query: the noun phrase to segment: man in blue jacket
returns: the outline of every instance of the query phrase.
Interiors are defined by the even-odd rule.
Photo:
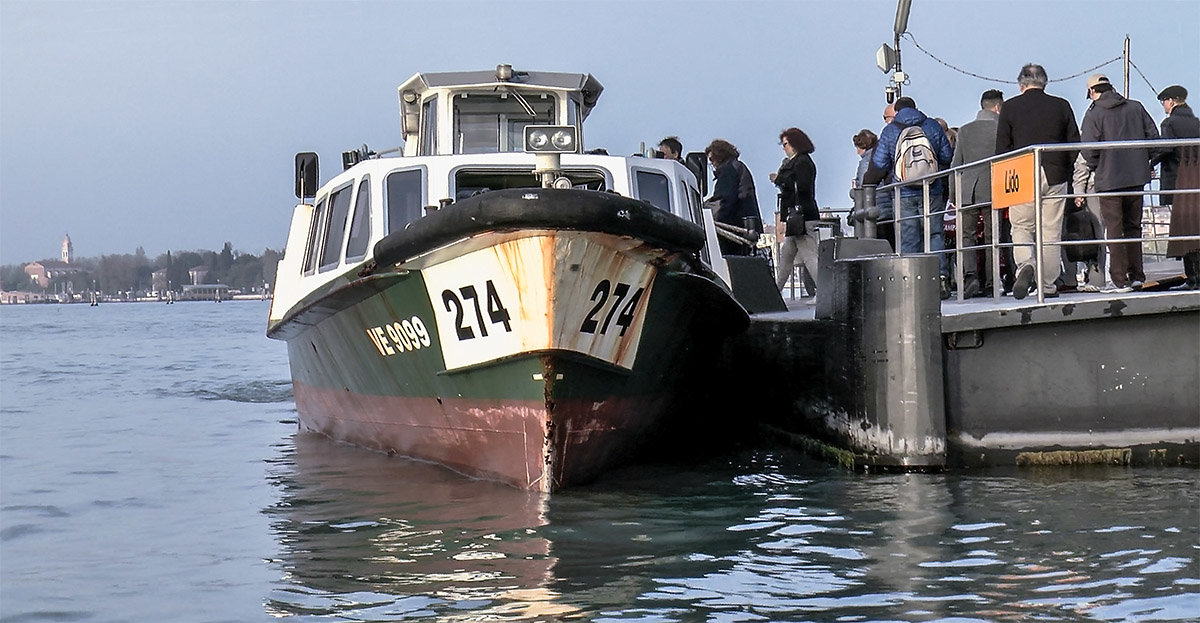
[[[947,168],[953,159],[953,148],[937,121],[918,110],[913,99],[908,97],[901,97],[894,102],[895,117],[880,133],[879,142],[863,180],[863,184],[878,184],[886,178],[888,183],[898,182],[895,172],[895,152],[900,134],[907,127],[920,126],[935,153],[939,169]],[[901,187],[900,195],[899,218],[906,219],[901,222],[900,249],[902,253],[924,253],[923,233],[924,227],[921,219],[915,218],[923,214],[923,189],[921,183]],[[942,212],[945,208],[944,179],[938,179],[930,184],[931,204],[928,211],[939,213],[930,217],[929,247],[932,252],[944,250],[944,232]],[[939,257],[941,267],[942,299],[949,298],[949,258],[942,253]]]

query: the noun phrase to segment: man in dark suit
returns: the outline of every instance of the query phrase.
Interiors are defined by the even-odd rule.
[[[995,154],[998,119],[1003,102],[1003,93],[998,90],[990,89],[982,93],[980,104],[981,108],[975,120],[965,124],[959,129],[951,166],[956,167],[988,158]],[[990,165],[964,169],[958,182],[955,175],[950,177],[950,200],[963,208],[959,220],[964,246],[975,246],[980,211],[991,206],[991,184]],[[982,294],[991,274],[991,253],[985,254],[985,269],[981,275],[977,269],[977,251],[968,251],[963,256],[962,262],[964,276],[963,297],[970,298]],[[993,239],[991,209],[984,211],[983,225],[984,243],[990,245]],[[978,207],[966,208],[973,205]]]
[[[1033,284],[1041,286],[1044,297],[1058,296],[1054,281],[1061,274],[1060,243],[1067,187],[1078,151],[1044,151],[1041,158],[1040,189],[1042,200],[1041,223],[1037,222],[1034,202],[1012,206],[1009,210],[1014,246],[1013,253],[1017,269],[1013,290],[1013,298],[1024,299]],[[1044,91],[1048,78],[1043,66],[1028,63],[1020,71],[1018,82],[1021,94],[1006,101],[1001,108],[997,124],[996,153],[1000,154],[1032,145],[1044,144],[1079,143],[1080,133],[1071,105],[1064,99],[1048,95]],[[1035,232],[1039,226],[1042,233],[1043,271],[1035,280],[1034,248]]]

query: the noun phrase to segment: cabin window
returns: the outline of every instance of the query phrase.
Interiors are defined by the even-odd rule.
[[[370,177],[363,177],[359,184],[349,234],[346,252],[346,261],[356,261],[365,257],[366,252],[371,233],[370,228]]]
[[[309,229],[304,259],[304,266],[303,270],[305,274],[312,273],[316,268],[318,253],[318,243],[321,239],[320,236],[325,220],[325,214],[327,202],[327,197],[322,197],[313,213]]]
[[[337,265],[342,253],[342,245],[352,197],[353,184],[348,184],[330,194],[328,223],[325,230],[323,249],[319,270],[324,271]]]
[[[701,200],[698,192],[687,184],[686,180],[680,179],[678,185],[679,208],[676,214],[695,223],[702,223],[702,219],[700,209]]]
[[[407,224],[419,218],[424,204],[422,183],[423,179],[423,172],[420,168],[390,173],[386,179],[386,197],[387,231],[390,233],[404,229]]]
[[[424,102],[421,113],[422,128],[421,133],[420,155],[436,155],[438,146],[437,137],[437,97],[434,96]]]
[[[687,194],[694,222],[699,223],[703,223],[702,210],[702,199],[698,190],[692,187],[689,187]]]
[[[661,173],[643,170],[637,170],[635,174],[636,184],[636,197],[653,205],[667,212],[671,212],[670,189],[670,183],[667,177]]]
[[[555,123],[555,98],[552,93],[511,89],[506,91],[479,93],[462,93],[454,96],[454,153],[467,154],[523,151],[524,129],[527,125],[546,125]]]

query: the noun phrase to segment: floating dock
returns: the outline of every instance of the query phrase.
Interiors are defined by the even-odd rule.
[[[823,240],[818,302],[789,300],[787,311],[753,314],[751,328],[725,349],[723,365],[735,386],[756,388],[768,430],[849,467],[868,470],[934,470],[972,466],[1091,463],[1197,465],[1200,458],[1200,291],[1063,294],[1039,304],[1034,297],[1019,301],[1010,297],[939,301],[936,257],[882,254],[833,260],[839,245],[858,245],[869,240]],[[1151,278],[1180,273],[1178,261],[1147,266]]]

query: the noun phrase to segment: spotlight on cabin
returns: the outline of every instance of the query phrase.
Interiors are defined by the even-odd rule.
[[[549,126],[531,125],[524,128],[524,147],[526,152],[537,153],[575,153],[577,149],[577,129],[573,126]]]

